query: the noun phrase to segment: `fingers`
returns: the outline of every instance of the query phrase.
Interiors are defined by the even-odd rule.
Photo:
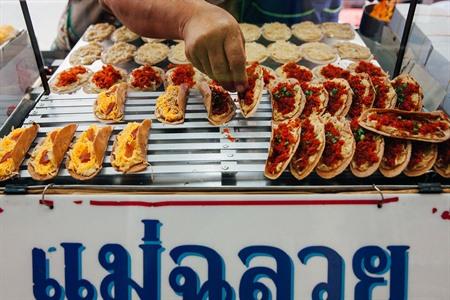
[[[235,90],[231,73],[223,45],[223,41],[216,42],[208,51],[209,60],[213,74],[213,78],[219,82],[225,89],[233,91]]]
[[[191,55],[189,50],[189,53],[187,49],[186,50],[186,56],[193,66],[203,72],[204,72],[203,67],[200,61],[195,55]]]
[[[208,57],[208,53],[206,49],[205,48],[198,45],[195,47],[186,47],[186,55],[188,59],[193,65],[193,66],[209,76],[211,76],[212,72]]]
[[[225,52],[231,77],[235,87],[238,92],[242,92],[246,89],[247,85],[247,78],[245,68],[246,60],[243,39],[238,39],[230,35],[228,35],[225,40],[224,47]]]
[[[245,68],[246,59],[245,57],[244,40],[238,24],[232,17],[223,11],[211,6],[212,13],[208,14],[200,15],[189,22],[189,26],[184,31],[184,39],[186,43],[186,55],[195,67],[213,79],[217,80],[223,87],[229,90],[237,90],[242,93],[248,86]]]
[[[199,51],[201,56],[200,55],[199,59],[202,65],[203,71],[203,73],[207,74],[210,78],[214,78],[213,75],[212,67],[210,63],[208,52],[206,48],[205,48],[201,51]]]

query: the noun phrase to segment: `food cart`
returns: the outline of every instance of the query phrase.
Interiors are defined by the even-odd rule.
[[[264,91],[257,112],[248,120],[238,112],[233,120],[222,126],[213,126],[208,122],[201,95],[194,90],[189,95],[184,124],[168,125],[154,120],[155,101],[161,92],[128,92],[124,121],[113,125],[113,137],[125,127],[125,122],[153,119],[147,151],[150,166],[142,172],[124,175],[111,167],[112,138],[107,148],[102,172],[91,180],[82,183],[72,178],[63,164],[56,178],[43,182],[33,180],[26,168],[29,157],[24,160],[17,178],[2,183],[0,199],[0,299],[33,299],[227,299],[447,299],[450,295],[450,228],[450,212],[449,181],[431,170],[419,177],[408,177],[402,174],[394,178],[386,178],[378,172],[366,178],[356,178],[348,169],[333,179],[323,179],[314,173],[299,182],[287,170],[277,180],[269,180],[263,175],[271,136],[272,110],[269,92]],[[86,130],[91,123],[98,123],[91,110],[97,95],[80,90],[72,94],[64,95],[41,93],[27,114],[16,113],[5,123],[21,120],[15,126],[39,124],[40,128],[33,146],[43,140],[47,133],[68,123],[78,123],[77,134]],[[103,62],[97,60],[90,68],[97,71]],[[365,45],[357,33],[352,42]],[[59,70],[71,67],[67,57]],[[341,60],[337,63],[346,68],[352,62]],[[80,40],[73,51],[87,43]],[[269,59],[267,65],[275,68],[277,64]],[[128,71],[137,65],[126,65]],[[107,40],[104,47],[113,45]]]

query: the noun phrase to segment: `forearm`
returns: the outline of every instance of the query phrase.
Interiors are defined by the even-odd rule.
[[[206,5],[211,5],[203,0],[101,0],[102,3],[125,25],[133,31],[143,36],[158,38],[183,39],[183,27],[189,19],[199,10]]]

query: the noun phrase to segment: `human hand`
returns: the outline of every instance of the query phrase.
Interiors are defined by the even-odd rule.
[[[205,2],[200,2],[194,8],[192,15],[183,25],[182,32],[186,47],[186,55],[193,65],[213,79],[217,81],[227,90],[240,92],[244,91],[247,85],[247,79],[245,69],[245,65],[246,61],[245,57],[244,40],[238,23],[229,13],[218,7]]]

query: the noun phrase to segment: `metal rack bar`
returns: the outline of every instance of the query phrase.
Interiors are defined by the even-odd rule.
[[[23,14],[29,35],[31,43],[36,60],[44,90],[44,94],[50,94],[50,88],[47,79],[43,60],[34,30],[26,0],[19,0],[20,4]]]
[[[416,0],[411,0],[405,25],[400,44],[400,47],[397,58],[393,75],[393,78],[397,77],[400,73],[408,41],[411,30],[412,25],[415,12],[418,1]]]

